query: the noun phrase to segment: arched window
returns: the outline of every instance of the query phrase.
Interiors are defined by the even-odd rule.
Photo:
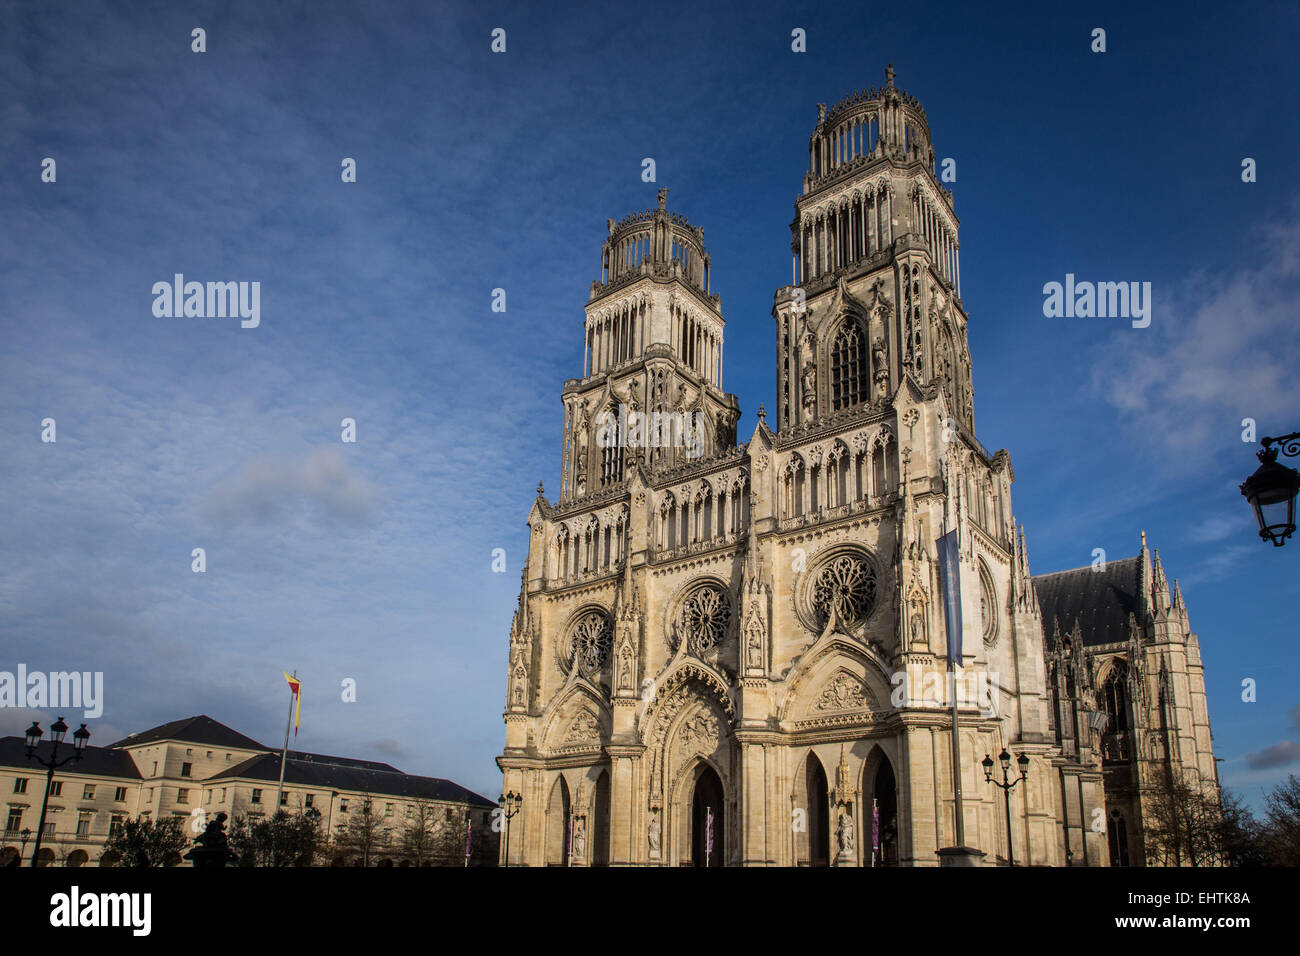
[[[831,350],[832,368],[832,410],[848,408],[868,400],[869,395],[868,353],[866,340],[857,321],[851,315],[841,325],[832,342]]]
[[[1108,824],[1108,840],[1111,866],[1129,866],[1129,861],[1127,842],[1127,833],[1125,820],[1118,810],[1112,810]]]
[[[615,484],[623,479],[623,458],[622,437],[618,432],[617,421],[618,423],[617,409],[611,406],[607,411],[609,425],[603,430],[604,434],[605,444],[601,451],[601,487]],[[598,429],[598,437],[602,433]]]
[[[1123,667],[1117,666],[1111,672],[1104,684],[1103,699],[1107,713],[1111,715],[1112,721],[1109,730],[1114,731],[1127,730],[1127,693],[1123,678]]]
[[[1100,697],[1101,706],[1109,716],[1109,722],[1102,738],[1102,756],[1105,761],[1122,761],[1130,759],[1129,724],[1129,699],[1127,687],[1127,669],[1121,661],[1112,668],[1102,685]]]

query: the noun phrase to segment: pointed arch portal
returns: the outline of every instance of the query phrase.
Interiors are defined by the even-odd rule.
[[[720,867],[724,865],[725,855],[725,812],[722,783],[716,772],[706,764],[702,764],[696,776],[692,798],[691,831],[692,865],[699,867]]]
[[[569,866],[569,824],[571,813],[570,796],[565,778],[560,774],[552,788],[547,810],[546,865],[551,866]]]
[[[805,771],[808,808],[809,865],[817,867],[829,866],[830,860],[829,802],[827,778],[820,761],[814,753],[809,753]]]

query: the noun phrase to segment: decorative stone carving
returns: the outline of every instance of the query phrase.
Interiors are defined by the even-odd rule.
[[[575,816],[573,822],[572,852],[574,859],[580,861],[585,860],[586,841],[586,820],[584,816]]]
[[[805,410],[810,414],[814,411],[816,404],[816,369],[813,361],[809,360],[804,364],[801,376],[801,389],[802,403]]]
[[[760,674],[765,671],[765,662],[766,628],[759,597],[753,597],[750,601],[743,630],[744,638],[744,665],[747,673]]]
[[[841,671],[836,675],[822,692],[816,705],[816,710],[848,710],[868,707],[868,702],[862,683],[846,672]]]
[[[571,723],[565,738],[565,743],[573,743],[586,742],[599,738],[600,734],[599,720],[593,712],[587,709],[582,709]]]
[[[997,605],[994,588],[988,574],[981,563],[979,570],[980,590],[980,615],[982,635],[985,646],[989,648],[996,646],[998,635],[998,622]]]
[[[612,635],[609,622],[605,615],[598,611],[591,611],[584,615],[573,628],[568,647],[568,659],[571,666],[575,661],[583,668],[590,671],[598,670],[606,663],[612,641]]]
[[[705,708],[683,721],[678,733],[678,747],[685,754],[708,753],[714,750],[721,735],[719,721],[711,709]]]
[[[632,691],[634,684],[634,666],[633,653],[630,640],[624,640],[619,655],[619,674],[617,687],[621,691]]]
[[[910,646],[913,651],[924,653],[929,651],[928,630],[926,624],[926,601],[924,593],[919,590],[914,590],[909,600],[909,612]]]
[[[683,603],[672,628],[675,638],[674,651],[685,641],[687,650],[696,657],[702,658],[719,647],[728,635],[732,612],[729,597],[718,587],[708,583],[692,592]]]
[[[851,816],[847,811],[841,810],[837,828],[837,836],[841,857],[849,857],[854,852],[855,838],[855,827]]]
[[[818,625],[824,625],[829,618],[833,607],[836,619],[846,627],[851,628],[865,621],[875,608],[877,586],[876,571],[864,558],[852,554],[841,554],[823,565],[815,574],[812,592],[812,603],[818,617]]]
[[[883,337],[876,337],[872,344],[874,379],[878,393],[888,392],[889,382],[889,377],[886,344]]]

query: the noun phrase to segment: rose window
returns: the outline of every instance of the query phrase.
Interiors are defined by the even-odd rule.
[[[997,642],[998,630],[997,607],[994,589],[990,580],[981,566],[980,571],[980,583],[981,587],[980,602],[981,626],[984,643],[988,647],[994,647]]]
[[[855,626],[870,616],[875,604],[877,582],[874,570],[862,557],[847,554],[834,558],[817,573],[812,590],[812,602],[821,625],[828,621],[832,607],[838,622],[845,627]]]
[[[698,657],[718,647],[726,637],[732,614],[729,601],[720,589],[707,585],[693,593],[683,605],[679,615],[678,626],[679,639],[684,637],[690,652]]]
[[[612,632],[608,621],[603,614],[593,611],[584,616],[575,627],[571,638],[568,657],[570,661],[577,660],[586,670],[596,670],[603,666],[608,657],[612,642]]]

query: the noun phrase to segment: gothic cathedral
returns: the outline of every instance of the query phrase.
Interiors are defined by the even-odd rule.
[[[793,282],[774,295],[777,401],[775,429],[761,407],[749,442],[737,444],[738,400],[722,390],[724,320],[701,230],[665,205],[610,222],[586,310],[584,375],[564,383],[561,489],[553,502],[540,489],[527,519],[531,540],[510,638],[502,789],[522,798],[501,850],[509,865],[935,865],[957,838],[952,731],[956,697],[964,843],[983,852],[984,866],[1004,861],[1042,865],[1141,864],[1149,787],[1162,773],[1216,780],[1199,649],[1177,584],[1171,596],[1157,552],[1096,566],[1031,578],[1024,534],[1012,515],[1010,453],[990,454],[975,437],[972,377],[952,193],[936,177],[929,129],[921,104],[894,85],[892,68],[884,85],[820,108],[792,227]],[[956,531],[962,655],[957,681],[947,675],[946,617],[935,541]],[[1027,757],[1026,780],[1012,792],[1009,833],[1001,791],[985,782],[982,759],[1005,750]]]

